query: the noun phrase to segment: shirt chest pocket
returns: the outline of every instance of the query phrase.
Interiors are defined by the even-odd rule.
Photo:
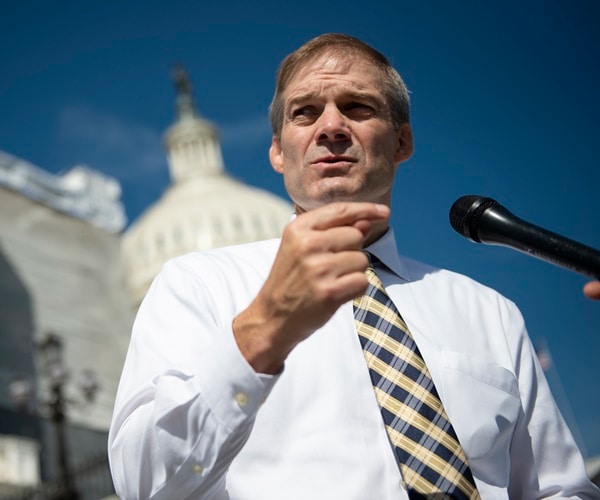
[[[510,446],[514,427],[519,416],[521,407],[517,379],[512,372],[490,361],[469,357],[461,353],[444,351],[440,353],[442,370],[442,389],[441,394],[446,410],[469,460],[470,466],[475,477],[493,486],[504,487],[508,485],[510,472]]]

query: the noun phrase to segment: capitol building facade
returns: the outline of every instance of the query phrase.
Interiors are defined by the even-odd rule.
[[[226,173],[216,127],[199,115],[194,104],[190,82],[180,68],[174,78],[177,91],[177,118],[164,136],[171,181],[160,199],[127,227],[120,186],[116,180],[84,166],[77,166],[60,175],[51,174],[9,153],[0,151],[0,336],[4,347],[0,352],[0,498],[40,498],[23,494],[64,486],[66,469],[68,486],[82,498],[102,498],[112,493],[106,458],[106,439],[116,390],[136,310],[150,284],[166,260],[188,252],[277,237],[294,212],[290,203],[268,192],[241,183]]]

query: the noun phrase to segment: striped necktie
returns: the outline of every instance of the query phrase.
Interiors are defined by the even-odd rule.
[[[368,367],[375,393],[392,446],[400,465],[401,473],[411,499],[480,499],[463,450],[444,409],[428,370],[407,326],[385,290],[383,285],[371,265],[366,273],[369,283],[365,296],[354,300],[355,322]]]

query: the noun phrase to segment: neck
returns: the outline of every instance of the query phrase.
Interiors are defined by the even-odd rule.
[[[373,222],[372,221],[370,229],[367,234],[364,243],[363,248],[365,248],[372,244],[379,239],[386,233],[389,228],[389,224],[387,220],[383,221]]]

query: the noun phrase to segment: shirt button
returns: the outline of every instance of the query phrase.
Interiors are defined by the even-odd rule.
[[[238,392],[235,396],[235,400],[240,407],[243,407],[247,405],[248,401],[248,395],[243,392]]]
[[[195,464],[193,467],[193,472],[196,474],[201,474],[203,471],[203,467],[199,464]]]

